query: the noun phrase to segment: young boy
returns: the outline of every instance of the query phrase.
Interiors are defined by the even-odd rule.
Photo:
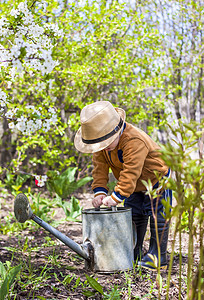
[[[95,196],[92,202],[93,206],[97,208],[103,204],[109,207],[114,206],[124,201],[124,207],[132,207],[132,215],[133,221],[136,225],[137,239],[137,243],[134,252],[134,256],[138,264],[146,268],[154,268],[147,262],[152,262],[150,254],[158,256],[158,249],[156,239],[155,221],[152,215],[151,202],[149,196],[145,195],[146,189],[142,182],[150,180],[155,189],[158,187],[158,180],[155,174],[155,171],[162,176],[169,176],[170,172],[168,168],[160,157],[159,146],[144,132],[125,121],[125,111],[120,108],[114,108],[110,102],[106,101],[98,101],[83,108],[80,115],[81,127],[76,134],[74,142],[77,150],[84,153],[93,153],[93,162],[94,168],[92,173],[93,179],[92,189],[93,189]],[[167,260],[166,256],[169,225],[162,216],[163,208],[162,199],[169,201],[171,206],[172,195],[170,190],[163,190],[160,195],[157,210],[157,215],[158,233],[160,242],[161,260],[161,268],[165,269],[167,266]],[[149,249],[147,254],[142,257],[142,247],[149,217],[150,219],[150,229],[151,233]],[[107,185],[109,178],[109,167],[117,180],[117,183],[112,194],[108,196],[108,189]],[[157,198],[153,200],[155,211]]]

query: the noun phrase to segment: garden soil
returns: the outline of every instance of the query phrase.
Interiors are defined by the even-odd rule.
[[[32,221],[30,226],[25,228],[20,232],[12,232],[12,225],[16,222],[13,212],[14,197],[0,193],[1,205],[0,215],[1,233],[4,228],[4,224],[9,223],[10,231],[0,235],[0,261],[4,263],[10,261],[12,266],[22,263],[22,270],[19,274],[10,294],[10,299],[24,300],[35,299],[68,299],[72,300],[91,299],[121,299],[125,300],[134,299],[159,299],[159,285],[161,288],[160,299],[166,299],[166,284],[168,275],[168,271],[162,271],[160,280],[155,272],[148,272],[142,269],[136,267],[132,270],[127,272],[119,272],[112,274],[104,274],[94,273],[86,270],[84,264],[84,260],[54,237]],[[185,231],[182,235],[181,248],[182,255],[179,257],[179,241],[177,236],[176,239],[173,264],[170,281],[169,295],[168,298],[172,300],[181,299],[186,299],[187,264],[188,262],[188,235]],[[53,217],[56,223],[52,225],[79,244],[82,244],[82,224],[78,222],[62,221],[65,217],[64,210],[57,208]],[[94,195],[88,193],[79,193],[74,196],[79,199],[80,203],[83,208],[92,208],[91,202]],[[97,280],[106,296],[96,291],[98,287],[91,286],[87,282],[87,275]],[[173,228],[174,224],[172,220],[169,237],[168,248],[168,260],[170,255],[173,238]],[[199,249],[197,240],[195,240],[194,249],[194,261],[198,263],[199,257]],[[144,242],[144,250],[148,250],[149,232],[149,227]],[[182,267],[179,271],[179,260],[182,260]],[[179,296],[179,285],[181,290],[180,299]]]

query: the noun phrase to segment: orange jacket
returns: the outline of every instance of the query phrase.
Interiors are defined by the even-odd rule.
[[[134,192],[145,191],[146,189],[141,180],[147,181],[149,178],[154,186],[158,180],[154,172],[156,171],[163,175],[167,174],[168,168],[160,157],[159,151],[160,147],[144,132],[130,124],[126,122],[126,126],[120,138],[117,146],[114,150],[109,152],[105,150],[100,151],[93,154],[93,162],[94,168],[92,173],[93,179],[92,188],[96,194],[102,193],[107,194],[108,190],[107,184],[109,179],[109,169],[110,167],[115,177],[118,181],[116,186],[112,195],[114,199],[121,201],[125,198],[130,196]]]

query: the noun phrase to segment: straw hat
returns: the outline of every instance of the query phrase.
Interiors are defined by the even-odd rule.
[[[125,120],[125,111],[120,108],[114,108],[112,104],[108,101],[98,101],[84,107],[81,112],[80,116],[81,126],[77,132],[75,136],[74,143],[77,150],[84,153],[92,153],[97,152],[104,149],[108,146],[117,138],[121,131],[123,127]]]

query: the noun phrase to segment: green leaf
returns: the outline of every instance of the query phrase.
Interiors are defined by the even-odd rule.
[[[75,176],[76,170],[77,172],[77,167],[71,167],[66,170],[60,175],[53,177],[55,178],[50,178],[48,182],[50,188],[55,191],[55,193],[63,199],[65,199],[76,190],[87,183],[91,180],[92,180],[92,177],[87,177],[89,176],[80,179],[77,181],[76,182]]]
[[[95,290],[101,294],[104,295],[103,288],[94,278],[90,277],[86,274],[85,275],[90,286]]]
[[[83,291],[82,294],[87,297],[91,297],[95,295],[97,293],[95,292],[91,292],[93,291],[85,290],[87,291]]]
[[[72,195],[70,202],[64,202],[62,205],[62,207],[67,217],[71,218],[69,219],[74,219],[78,217],[80,214],[81,216],[82,206],[81,208],[80,203],[78,199],[77,199],[73,196]]]
[[[9,291],[10,288],[13,283],[16,276],[20,270],[21,269],[21,265],[18,265],[18,266],[11,268],[7,274],[5,279],[1,286],[0,291],[0,300],[4,300]]]
[[[26,48],[25,47],[21,47],[20,50],[20,54],[19,58],[23,59],[25,57],[26,53]]]
[[[71,182],[75,181],[75,174],[77,170],[77,167],[73,167],[72,169],[71,167],[69,168],[63,172],[60,176],[62,179],[63,177],[67,180],[69,181],[67,182]]]
[[[2,262],[0,260],[0,276],[2,279],[3,281],[5,278],[6,274],[6,270]]]

